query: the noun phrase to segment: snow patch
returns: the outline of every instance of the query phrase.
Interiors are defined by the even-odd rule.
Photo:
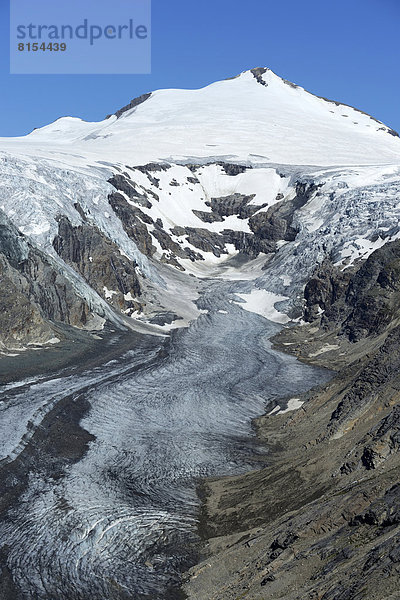
[[[280,312],[275,309],[275,303],[289,299],[285,296],[283,296],[261,289],[256,289],[248,294],[235,294],[245,301],[245,303],[236,303],[242,308],[248,311],[256,313],[266,318],[271,321],[278,323],[285,324],[290,321],[289,317],[285,314]]]
[[[112,298],[114,296],[112,295],[117,295],[119,292],[113,290],[109,290],[105,285],[103,288],[103,289],[105,296],[106,299],[108,300]]]
[[[269,414],[268,412],[268,416],[273,415],[279,415],[283,414],[300,409],[303,405],[305,403],[298,398],[293,398],[288,401],[287,408],[285,409],[281,409],[280,406],[276,406]]]
[[[335,345],[325,344],[321,349],[314,353],[309,354],[309,357],[312,358],[316,357],[327,352],[339,349],[340,347],[339,345]]]

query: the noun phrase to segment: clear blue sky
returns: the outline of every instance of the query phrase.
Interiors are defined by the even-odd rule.
[[[395,129],[400,131],[400,51],[399,46],[400,0],[203,0],[196,2],[189,0],[153,0],[153,21],[152,26],[153,54],[152,75],[118,76],[83,75],[47,76],[9,75],[9,15],[8,0],[0,0],[0,136],[22,135],[65,115],[78,116],[86,120],[99,120],[126,104],[134,97],[155,89],[170,87],[197,88],[257,66],[268,66],[279,75],[304,87],[310,91],[357,107],[373,115]]]

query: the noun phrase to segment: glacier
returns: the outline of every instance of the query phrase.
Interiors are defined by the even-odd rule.
[[[21,246],[37,250],[88,306],[95,321],[76,324],[109,350],[108,360],[79,364],[0,386],[2,489],[6,504],[0,520],[1,560],[17,593],[40,600],[175,599],[181,573],[196,559],[199,500],[195,489],[203,477],[245,472],[269,460],[253,435],[252,419],[266,411],[282,412],[298,407],[296,397],[316,384],[324,385],[331,374],[273,350],[269,339],[283,327],[302,322],[304,300],[303,289],[315,270],[327,257],[341,270],[353,268],[381,246],[400,237],[400,138],[389,127],[356,109],[318,97],[262,67],[199,90],[158,90],[96,124],[67,116],[22,138],[0,138],[0,212],[18,233]],[[108,253],[113,269],[115,256],[122,257],[137,278],[140,295],[122,286],[117,290],[106,278],[94,283],[86,259],[87,232],[94,231]],[[7,359],[30,360],[26,347],[0,348]],[[60,236],[62,222],[75,234],[74,244]],[[121,334],[132,335],[131,348],[120,348]],[[47,343],[57,337],[62,352],[62,322]]]

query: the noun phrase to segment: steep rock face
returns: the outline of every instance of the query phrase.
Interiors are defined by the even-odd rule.
[[[68,279],[59,272],[56,266],[51,264],[49,260],[38,252],[33,250],[29,257],[29,259],[23,266],[23,274],[29,282],[29,294],[36,298],[42,309],[46,318],[51,320],[58,321],[74,326],[80,327],[85,326],[90,327],[90,323],[92,316],[85,300],[79,297],[72,287]]]
[[[332,414],[329,425],[329,435],[339,431],[343,433],[347,428],[352,426],[357,418],[359,419],[366,408],[380,394],[382,389],[394,384],[396,390],[400,381],[399,377],[400,369],[400,328],[398,327],[391,331],[376,353],[361,370],[352,384],[348,388],[344,396]]]
[[[38,305],[29,298],[29,288],[28,283],[22,275],[8,263],[4,256],[0,256],[0,294],[1,334],[0,346],[8,347],[12,349],[20,345],[20,343],[26,343],[30,341],[40,341],[51,338],[52,331],[50,326],[46,324]]]
[[[118,190],[124,193],[129,199],[134,200],[138,204],[146,207],[147,208],[151,208],[151,203],[148,199],[146,194],[140,193],[136,190],[134,186],[130,180],[128,174],[126,173],[124,174],[117,174],[112,177],[108,182],[114,187]]]
[[[293,221],[294,213],[306,204],[316,192],[319,186],[312,182],[308,183],[297,183],[295,189],[295,198],[282,200],[278,196],[278,203],[269,208],[267,212],[263,212],[250,218],[249,223],[251,229],[257,237],[264,240],[277,241],[293,241],[298,231],[296,227],[293,227]]]
[[[196,253],[188,247],[183,247],[176,243],[166,231],[164,231],[162,221],[160,220],[155,221],[149,216],[144,213],[139,208],[128,203],[126,199],[119,193],[114,193],[109,196],[109,202],[115,213],[120,219],[127,234],[135,243],[140,251],[146,256],[153,257],[157,250],[154,244],[156,240],[163,251],[161,255],[160,261],[171,265],[183,271],[184,270],[176,258],[195,260],[203,260],[202,256]],[[149,231],[149,224],[151,228],[151,234]],[[183,233],[187,230],[182,229]]]
[[[331,320],[336,323],[340,323],[340,318],[344,312],[344,306],[338,306],[339,301],[343,299],[348,288],[352,270],[343,271],[338,268],[335,268],[328,257],[317,268],[312,277],[305,286],[304,295],[305,302],[304,313],[305,320],[310,323],[317,319],[321,316],[321,310],[325,313],[321,320],[321,325],[330,321],[327,315],[331,315]]]
[[[389,415],[380,421],[369,433],[369,438],[366,446],[363,451],[362,460],[362,464],[368,469],[374,469],[392,453],[400,451],[400,406],[398,403],[392,410]]]
[[[237,215],[239,219],[246,219],[250,217],[255,213],[266,206],[265,204],[259,206],[249,205],[249,202],[255,198],[255,194],[247,196],[243,194],[236,193],[229,196],[218,198],[211,198],[210,202],[205,204],[209,204],[213,213],[221,217],[233,215]]]
[[[351,339],[357,340],[362,336],[381,333],[399,314],[400,287],[400,241],[387,244],[375,252],[371,256],[361,267],[350,283],[346,296],[346,302],[352,310],[344,325],[345,330]]]
[[[146,256],[152,257],[157,249],[152,243],[152,239],[145,224],[151,224],[154,222],[137,207],[132,207],[120,193],[114,193],[109,196],[109,202],[116,215],[119,217],[127,234],[135,243],[140,251]]]
[[[219,257],[223,254],[228,254],[225,248],[226,241],[224,236],[206,229],[189,227],[183,227],[177,226],[173,228],[172,233],[179,238],[184,236],[191,246],[192,246],[207,253],[212,253],[214,256]]]
[[[373,426],[364,438],[350,452],[340,470],[341,474],[349,474],[356,470],[365,470],[370,471],[376,469],[393,454],[399,452],[400,448],[400,405],[396,404],[386,416]],[[399,388],[399,382],[397,378],[397,383],[392,381],[391,384]]]
[[[68,264],[78,271],[95,291],[119,310],[128,313],[140,309],[140,302],[135,299],[142,295],[136,269],[136,264],[122,255],[117,246],[109,240],[95,227],[86,224],[78,227],[73,227],[67,218],[61,217],[59,221],[59,232],[53,242],[53,246],[59,256]]]
[[[1,342],[8,347],[15,347],[31,342],[44,342],[54,336],[51,323],[59,322],[78,327],[90,326],[92,317],[87,303],[74,292],[69,282],[58,270],[48,257],[38,250],[32,247],[25,237],[17,231],[0,211],[0,299],[2,310]]]
[[[380,334],[399,314],[400,290],[400,241],[394,241],[386,244],[381,248],[372,253],[366,261],[347,271],[335,266],[327,259],[317,269],[312,278],[306,285],[304,294],[306,303],[305,310],[305,318],[308,322],[312,322],[323,312],[321,319],[321,326],[328,328],[338,328],[352,341],[357,341],[365,337]]]

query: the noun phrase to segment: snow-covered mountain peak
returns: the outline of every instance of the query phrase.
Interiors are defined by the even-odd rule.
[[[270,163],[323,166],[365,164],[397,164],[400,160],[400,140],[392,130],[373,118],[351,107],[312,95],[300,87],[281,78],[265,67],[242,72],[238,77],[217,82],[197,90],[164,89],[143,95],[101,122],[87,122],[71,117],[62,118],[22,138],[1,139],[0,146],[11,151],[23,150],[43,157],[48,153],[54,158],[58,151],[62,152],[64,162],[70,147],[70,153],[92,163],[96,160],[135,165],[154,161],[185,160],[195,162],[210,158],[251,163]]]

